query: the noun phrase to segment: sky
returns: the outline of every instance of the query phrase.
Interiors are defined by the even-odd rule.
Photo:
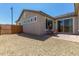
[[[28,9],[35,10],[39,10],[44,12],[48,14],[49,15],[53,16],[53,17],[61,15],[66,13],[73,12],[74,12],[74,4],[72,3],[0,3],[0,24],[11,24],[11,7],[13,7],[13,21],[15,25],[15,22],[19,17],[23,9]]]

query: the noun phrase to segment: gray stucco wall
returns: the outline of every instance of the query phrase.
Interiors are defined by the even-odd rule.
[[[41,30],[41,28],[39,24],[41,23],[32,23],[30,24],[24,24],[23,27],[23,32],[26,33],[37,35],[42,35],[40,34],[41,32],[40,28]]]
[[[73,17],[73,34],[78,34],[78,18],[77,17]]]
[[[79,10],[78,12],[78,35],[79,33]]]

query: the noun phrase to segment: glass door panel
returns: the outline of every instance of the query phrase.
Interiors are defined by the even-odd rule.
[[[58,21],[58,30],[59,32],[63,32],[63,28],[64,22],[62,19],[62,21]]]
[[[73,23],[72,25],[73,21],[72,19],[66,19],[68,20],[64,20],[64,32],[72,32],[73,30]]]

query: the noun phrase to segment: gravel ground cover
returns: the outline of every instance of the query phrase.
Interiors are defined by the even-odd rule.
[[[79,55],[79,43],[78,42],[74,42],[60,39],[53,38],[54,36],[47,37],[49,36],[42,37],[34,36],[33,36],[25,34],[18,34],[20,35],[16,34],[11,34],[7,35],[0,35],[0,55],[9,56],[61,56],[59,55],[63,56],[61,55],[65,56],[63,55],[68,56],[75,55]]]

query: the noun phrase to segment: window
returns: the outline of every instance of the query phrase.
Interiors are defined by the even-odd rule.
[[[28,18],[28,22],[31,23],[38,21],[37,20],[37,16],[31,16],[29,17]]]
[[[35,20],[36,22],[36,18],[35,16]]]
[[[32,22],[32,19],[31,20]]]

